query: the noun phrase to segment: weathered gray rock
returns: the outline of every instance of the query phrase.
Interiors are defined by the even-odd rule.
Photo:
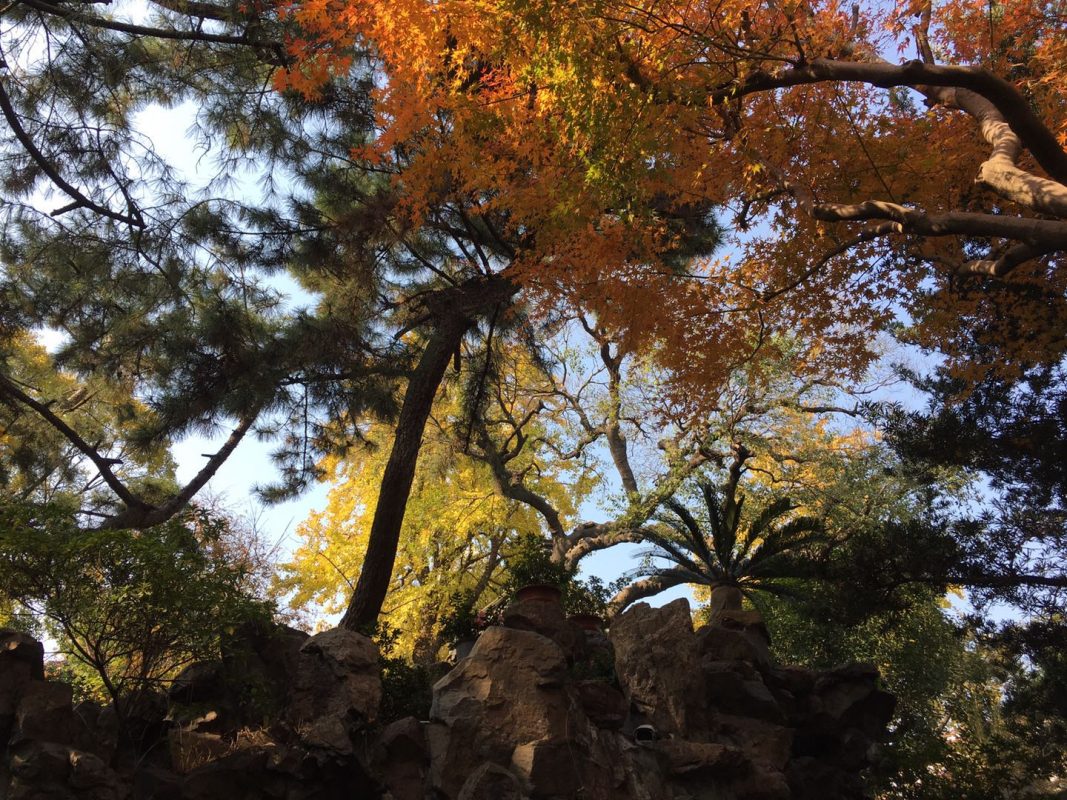
[[[515,601],[505,608],[503,615],[504,627],[535,632],[550,639],[560,647],[568,661],[583,657],[585,649],[585,634],[578,626],[566,619],[560,602],[556,600],[527,599]]]
[[[863,768],[878,754],[873,745],[893,710],[893,698],[877,689],[877,671],[866,665],[852,665],[827,672],[773,667],[765,656],[766,634],[758,615],[724,607],[713,624],[694,634],[685,600],[654,610],[643,604],[618,618],[612,628],[613,647],[603,636],[583,638],[568,653],[561,642],[529,629],[498,627],[485,632],[469,655],[436,684],[430,723],[408,717],[378,731],[371,727],[381,696],[379,657],[372,641],[341,629],[308,638],[289,656],[265,653],[286,668],[287,704],[271,729],[234,728],[240,714],[230,716],[222,735],[167,718],[162,695],[144,696],[148,761],[120,747],[117,774],[96,751],[77,745],[80,736],[98,737],[115,718],[114,709],[85,704],[72,709],[69,689],[40,679],[33,642],[20,639],[0,653],[0,674],[17,677],[7,687],[12,746],[0,760],[0,798],[7,800],[351,800],[767,800],[860,800]],[[214,706],[216,690],[227,691],[232,658],[185,674],[171,697]],[[636,743],[632,731],[643,721],[658,727],[660,738]]]
[[[598,727],[616,731],[622,728],[626,720],[628,712],[628,703],[622,692],[612,685],[601,680],[580,680],[575,682],[574,688],[584,713]]]
[[[12,777],[6,796],[12,799],[75,798],[79,800],[125,800],[129,795],[128,785],[102,760],[93,754],[77,750],[57,742],[45,742],[25,739],[11,748],[9,768]]]
[[[785,716],[778,700],[764,682],[760,673],[748,661],[712,661],[704,660],[701,665],[710,710],[746,715],[775,722],[785,722]]]
[[[658,744],[657,749],[666,759],[668,774],[678,776],[695,777],[726,776],[738,774],[748,766],[749,762],[740,748],[716,743],[694,742],[678,739],[669,739]]]
[[[14,722],[15,710],[18,700],[29,683],[44,680],[43,656],[43,645],[26,634],[8,629],[0,629],[0,746],[6,743],[11,733],[11,727]]]
[[[304,744],[310,748],[324,750],[340,756],[351,756],[354,752],[354,735],[375,720],[381,697],[381,685],[378,650],[370,639],[347,629],[336,628],[308,638],[300,649],[286,712],[287,721]]]
[[[693,632],[689,602],[683,598],[656,609],[641,602],[614,619],[610,631],[610,637],[615,649],[616,673],[629,702],[662,733],[689,738],[689,732],[704,728],[706,721],[706,692],[700,668],[700,652]]]
[[[567,664],[562,650],[551,640],[535,632],[492,626],[482,634],[471,653],[435,685],[429,739],[432,761],[432,785],[449,797],[455,797],[470,775],[486,762],[503,766],[510,765],[515,747],[532,742],[564,741],[568,738],[570,702],[563,688],[567,677]]]
[[[13,724],[11,728],[11,742],[33,740],[66,744],[85,750],[91,750],[94,743],[92,735],[82,719],[74,713],[72,702],[72,690],[70,686],[62,683],[49,681],[35,681],[25,685],[16,706]]]
[[[737,715],[720,714],[715,717],[715,739],[740,749],[751,762],[764,765],[775,772],[784,769],[791,755],[794,735],[794,729],[763,720]]]
[[[771,669],[772,661],[769,650],[769,637],[761,615],[755,611],[723,610],[707,625],[700,628],[697,632],[700,653],[705,659],[720,661],[745,661],[751,663],[764,670]]]

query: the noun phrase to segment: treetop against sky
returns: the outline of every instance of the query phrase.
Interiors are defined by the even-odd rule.
[[[529,289],[571,299],[594,310],[603,325],[664,345],[662,357],[688,385],[708,385],[766,341],[766,332],[788,330],[811,347],[798,361],[845,369],[865,366],[869,332],[902,308],[915,316],[929,342],[943,337],[951,312],[931,289],[967,277],[1008,279],[1063,295],[1062,252],[1067,240],[1067,102],[1067,57],[1062,10],[1055,3],[960,0],[943,3],[616,2],[609,0],[355,2],[312,0],[282,7],[301,32],[287,42],[292,63],[276,76],[277,86],[313,95],[369,53],[381,74],[375,92],[377,137],[354,152],[398,174],[404,205],[416,220],[437,202],[457,202],[498,225],[517,248],[505,271]],[[668,258],[684,232],[684,216],[715,215],[728,225],[737,250],[732,258],[697,257],[679,268]],[[1059,336],[1028,347],[1062,348]],[[650,293],[670,302],[648,303]]]
[[[126,11],[26,0],[14,7],[2,40],[11,64],[0,78],[0,106],[9,127],[3,324],[17,331],[51,325],[69,336],[54,362],[73,374],[111,381],[137,401],[124,425],[138,446],[199,430],[228,431],[229,438],[185,487],[132,492],[111,443],[80,438],[52,398],[6,374],[0,390],[13,407],[37,415],[94,467],[115,497],[91,508],[106,525],[150,525],[179,511],[253,430],[280,443],[281,489],[297,491],[322,474],[323,458],[360,440],[365,419],[390,419],[396,430],[381,481],[366,569],[384,592],[424,430],[447,370],[465,360],[484,384],[500,342],[542,346],[561,325],[583,318],[614,360],[637,355],[656,369],[658,394],[669,424],[688,425],[715,408],[725,383],[741,370],[756,384],[775,381],[765,366],[784,362],[804,381],[848,382],[868,369],[880,335],[906,321],[909,341],[943,351],[971,380],[995,372],[1009,376],[1062,359],[1067,210],[1064,10],[1054,2],[836,3],[415,0],[231,5],[150,3],[146,19],[118,19]],[[220,155],[220,182],[194,191],[142,139],[131,120],[147,106],[192,102],[202,144]],[[266,192],[248,198],[216,190],[248,163],[259,165]],[[269,283],[276,274],[293,274],[315,301],[295,309]],[[46,215],[23,202],[46,184],[64,203]],[[382,597],[366,596],[356,617],[374,618]],[[469,398],[476,413],[485,396],[476,389]]]

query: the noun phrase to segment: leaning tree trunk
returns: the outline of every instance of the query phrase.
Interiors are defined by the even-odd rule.
[[[459,350],[463,337],[478,316],[487,310],[509,302],[519,289],[503,272],[444,289],[421,300],[436,322],[433,332],[419,361],[409,380],[396,428],[392,450],[382,476],[377,504],[369,535],[367,551],[351,601],[340,623],[343,628],[365,630],[376,622],[389,588],[407,502],[413,481],[423,434],[435,397],[450,360]]]
[[[471,323],[464,314],[455,314],[441,319],[429,340],[416,368],[409,379],[397,425],[392,449],[382,477],[378,499],[369,535],[367,551],[351,601],[340,623],[342,627],[357,630],[369,628],[376,622],[389,588],[407,502],[413,481],[424,428],[446,369]]]

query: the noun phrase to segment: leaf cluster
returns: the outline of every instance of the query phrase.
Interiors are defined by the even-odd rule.
[[[195,509],[149,531],[112,530],[89,533],[80,528],[69,512],[57,507],[4,504],[0,509],[0,565],[5,575],[4,596],[31,610],[57,640],[65,657],[88,666],[101,693],[116,703],[122,715],[124,699],[142,690],[156,688],[193,661],[216,657],[220,634],[246,620],[270,616],[271,606],[251,594],[260,566],[233,544],[226,521]]]

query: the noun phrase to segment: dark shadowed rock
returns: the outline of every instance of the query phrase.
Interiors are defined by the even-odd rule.
[[[72,688],[66,684],[49,681],[35,681],[25,685],[17,703],[10,736],[12,743],[27,740],[62,743],[84,750],[91,750],[95,744],[93,736],[81,717],[74,713],[72,702]]]
[[[772,663],[769,650],[769,637],[761,615],[755,611],[724,610],[709,624],[699,629],[696,634],[699,642],[699,650],[702,657],[715,661],[745,661],[753,664],[763,670],[771,669]]]
[[[20,632],[8,629],[0,629],[0,745],[5,744],[10,736],[18,699],[31,681],[44,681],[43,654],[43,645],[31,637]]]
[[[280,716],[286,704],[291,683],[299,667],[300,649],[309,637],[307,633],[288,626],[275,624],[265,620],[245,622],[221,640],[220,646],[223,668],[219,687],[220,696],[211,698],[210,702],[218,703],[220,716],[234,726],[261,725],[266,719]]]
[[[424,800],[428,778],[430,758],[422,723],[414,717],[407,717],[389,724],[382,733],[379,744],[380,753],[377,760],[378,771],[382,774],[382,783],[395,800]]]
[[[498,765],[490,763],[485,763],[476,768],[465,781],[457,796],[456,800],[527,800],[522,792],[520,782],[512,772]]]
[[[130,795],[129,785],[99,757],[87,752],[76,750],[60,743],[25,740],[11,748],[9,767],[12,779],[5,796],[11,799],[40,800],[47,798],[75,798],[79,800],[126,800]]]
[[[227,689],[225,685],[224,666],[221,660],[193,663],[181,671],[171,685],[168,695],[171,702],[183,704],[203,704],[218,700],[226,694]]]
[[[617,688],[601,680],[578,680],[574,685],[582,709],[592,722],[599,727],[614,730],[621,729],[628,715],[628,703],[622,692]]]
[[[535,632],[493,626],[482,634],[471,653],[435,685],[430,727],[428,731],[432,762],[432,784],[449,797],[455,797],[470,775],[485,763],[508,765],[516,747],[529,742],[565,741],[568,737],[569,699],[563,688],[567,675],[567,664],[562,650],[551,640]]]
[[[750,764],[741,749],[723,744],[702,742],[694,742],[678,739],[670,739],[657,744],[657,749],[664,755],[667,765],[668,774],[677,776],[696,777],[725,776],[741,772]]]
[[[381,699],[381,680],[377,647],[369,638],[344,628],[336,628],[306,639],[300,650],[286,712],[287,720],[301,741],[310,748],[324,750],[340,756],[351,756],[354,752],[354,735],[375,720]]]
[[[502,616],[505,627],[535,632],[552,640],[561,648],[566,658],[570,661],[583,657],[585,649],[585,635],[581,628],[566,618],[559,600],[525,599],[515,601],[505,608]]]
[[[689,731],[703,729],[705,721],[706,698],[697,640],[694,635],[688,601],[682,598],[657,609],[641,602],[614,619],[610,631],[610,637],[615,649],[616,673],[629,702],[663,734],[674,734],[686,739]]]

